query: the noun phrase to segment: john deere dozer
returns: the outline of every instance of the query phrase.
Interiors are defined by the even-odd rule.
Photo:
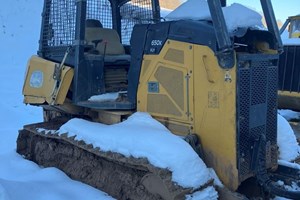
[[[27,158],[43,166],[55,166],[66,172],[69,176],[98,188],[118,199],[182,199],[194,190],[176,185],[171,179],[171,173],[166,169],[158,169],[143,159],[133,159],[111,152],[106,152],[80,141],[55,134],[39,132],[38,129],[57,130],[66,120],[76,117],[109,124],[121,121],[136,111],[148,112],[175,134],[181,135],[196,149],[201,148],[201,157],[209,167],[213,168],[225,186],[219,192],[220,198],[235,199],[244,199],[248,197],[266,197],[276,195],[292,198],[300,198],[299,193],[286,190],[275,183],[278,178],[297,181],[299,177],[298,170],[278,165],[277,126],[277,86],[278,60],[282,45],[270,0],[260,0],[269,30],[258,30],[250,28],[241,28],[234,32],[228,32],[222,9],[227,1],[207,0],[212,20],[187,20],[167,21],[161,20],[159,0],[44,0],[41,31],[38,55],[30,58],[23,89],[24,103],[43,107],[45,121],[37,124],[26,125],[19,133],[16,150]],[[88,100],[91,96],[104,94],[119,91],[118,100],[100,102]]]

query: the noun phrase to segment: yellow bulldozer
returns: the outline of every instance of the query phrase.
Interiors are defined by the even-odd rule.
[[[236,32],[228,32],[222,9],[227,1],[207,0],[211,18],[206,20],[187,20],[163,21],[160,15],[159,0],[44,0],[38,55],[31,57],[28,63],[23,90],[24,103],[43,107],[44,122],[26,125],[19,132],[17,143],[17,152],[43,166],[54,166],[64,171],[71,177],[103,190],[118,199],[184,199],[184,195],[192,191],[168,182],[169,178],[158,173],[153,179],[148,164],[130,161],[90,146],[56,134],[40,134],[39,129],[57,130],[66,120],[77,117],[108,124],[120,122],[136,111],[147,112],[170,130],[190,143],[209,167],[213,168],[224,185],[219,191],[220,199],[244,199],[252,197],[266,198],[273,195],[299,199],[299,192],[289,191],[275,184],[277,177],[299,180],[298,171],[278,164],[277,127],[277,109],[278,61],[282,48],[282,44],[270,0],[260,0],[268,26],[268,30],[244,28]],[[91,96],[118,92],[118,97],[112,101],[90,101]],[[114,182],[110,181],[115,174],[135,177],[136,182]],[[101,169],[84,165],[100,163]],[[79,168],[73,169],[71,163],[79,163]],[[76,157],[79,151],[84,155],[84,159]],[[91,181],[85,174],[90,174],[96,178]],[[100,174],[105,174],[105,178],[101,179]],[[112,173],[115,169],[119,173]]]
[[[279,108],[285,108],[300,111],[300,96],[299,92],[300,92],[299,88],[300,82],[299,78],[300,73],[299,72],[300,62],[299,58],[300,54],[300,15],[298,15],[289,17],[283,25],[280,30],[280,34],[284,34],[283,33],[288,26],[288,39],[285,41],[289,41],[291,39],[292,42],[288,42],[284,46],[284,54],[280,55],[279,66],[279,99],[278,104]]]
[[[289,38],[300,38],[300,15],[295,15],[297,16],[292,16],[288,17],[288,18],[281,28],[280,31],[280,33],[281,35],[288,26]]]

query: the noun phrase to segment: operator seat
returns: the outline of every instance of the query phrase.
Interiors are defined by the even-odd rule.
[[[104,57],[104,62],[107,63],[124,63],[122,62],[129,63],[130,61],[130,55],[126,54],[125,55],[125,50],[123,45],[121,44],[119,35],[118,34],[114,29],[110,29],[104,28],[99,20],[91,19],[87,19],[86,22],[85,39],[89,45],[93,45],[95,46],[96,54],[103,55]]]

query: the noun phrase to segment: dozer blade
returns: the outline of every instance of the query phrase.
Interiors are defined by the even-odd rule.
[[[126,157],[120,154],[111,152],[104,152],[99,148],[95,148],[91,145],[89,145],[82,141],[76,141],[73,137],[69,137],[65,134],[60,136],[53,131],[46,130],[58,130],[61,125],[66,121],[61,120],[57,121],[34,124],[24,126],[24,129],[20,130],[17,142],[17,152],[26,158],[35,162],[45,167],[56,167],[62,170],[71,178],[82,182],[88,184],[105,192],[117,199],[135,199],[139,200],[158,199],[165,199],[169,200],[185,199],[185,195],[204,189],[212,184],[212,180],[200,188],[184,188],[172,182],[172,173],[166,169],[158,168],[152,165],[145,159],[140,158]]]

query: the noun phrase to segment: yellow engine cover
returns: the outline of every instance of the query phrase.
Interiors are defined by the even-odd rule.
[[[138,99],[137,109],[140,111],[148,112],[166,126],[174,133],[182,135],[193,133],[197,134],[200,139],[204,154],[204,159],[208,166],[213,167],[225,185],[233,190],[237,189],[240,182],[237,168],[236,113],[236,66],[229,70],[225,70],[219,67],[217,59],[213,51],[206,46],[168,40],[163,47],[159,55],[144,55],[140,77],[140,82],[138,90]]]
[[[64,103],[66,96],[71,84],[73,78],[74,72],[72,68],[67,66],[63,66],[61,70],[61,75],[59,81],[55,80],[53,77],[56,66],[60,64],[52,62],[36,56],[32,56],[29,61],[27,67],[25,81],[23,87],[24,103],[37,105],[46,103],[50,105],[59,105]]]

